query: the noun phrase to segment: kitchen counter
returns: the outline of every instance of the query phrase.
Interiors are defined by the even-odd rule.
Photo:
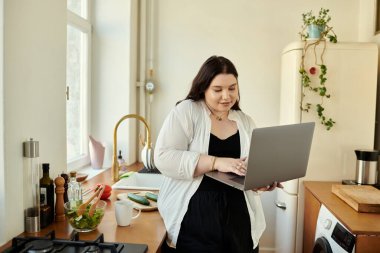
[[[320,206],[323,204],[352,234],[356,235],[355,250],[356,253],[372,253],[379,252],[380,244],[380,214],[376,213],[359,213],[352,208],[332,192],[332,184],[341,184],[338,182],[328,182],[304,181],[305,193],[304,233],[303,244],[303,252],[312,252],[314,244],[316,231],[316,227]]]
[[[124,227],[117,226],[114,210],[114,203],[117,199],[117,194],[129,191],[125,190],[113,190],[112,194],[107,202],[107,206],[104,217],[97,229],[91,232],[85,233],[80,233],[80,240],[93,240],[101,233],[103,233],[105,242],[133,243],[146,244],[148,245],[148,253],[153,253],[160,252],[160,248],[165,239],[166,233],[165,227],[162,219],[158,211],[146,212],[141,212],[141,215],[136,219],[132,221],[130,226]],[[70,234],[73,230],[67,221],[55,222],[51,225],[43,229],[38,233],[29,234],[23,233],[18,236],[42,236],[51,230],[55,230],[57,238],[61,238],[68,239]],[[83,188],[88,188],[98,183],[102,183],[112,185],[111,169],[109,169],[88,180],[82,184]],[[135,171],[141,169],[141,164],[136,164],[127,168]],[[11,241],[0,247],[0,252],[11,246]]]
[[[332,184],[341,184],[338,182],[321,182],[305,181],[304,184],[305,188],[309,190],[319,202],[325,205],[329,210],[331,212],[354,234],[380,235],[380,214],[370,213],[360,213],[356,211],[334,194],[331,192]]]

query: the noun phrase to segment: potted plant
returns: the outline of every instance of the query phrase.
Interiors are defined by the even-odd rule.
[[[326,39],[333,43],[337,43],[337,37],[332,28],[328,24],[332,18],[329,15],[329,9],[320,8],[318,16],[313,15],[312,11],[302,14],[303,22],[303,26],[300,33],[301,39],[305,42],[303,50],[299,72],[301,77],[302,90],[301,103],[301,110],[307,112],[312,108],[315,110],[322,124],[329,130],[333,127],[336,122],[331,118],[327,117],[325,114],[325,109],[323,106],[323,99],[329,99],[331,95],[327,93],[326,80],[327,82],[327,66],[324,64],[323,57],[326,47]],[[305,68],[305,57],[310,47],[314,48],[314,58],[315,66],[311,67],[308,69]],[[313,104],[307,101],[306,94],[309,92],[314,93],[320,96],[320,103]],[[316,48],[320,43],[323,43],[323,48],[320,54],[318,56]],[[318,72],[319,75],[317,81],[311,76]]]
[[[327,24],[331,21],[331,17],[329,15],[329,9],[321,8],[319,12],[318,16],[313,15],[312,11],[307,12],[302,14],[303,21],[303,25],[302,30],[300,34],[301,35],[301,39],[305,40],[316,39],[321,39],[328,38],[330,42],[337,43],[337,37],[332,28]]]

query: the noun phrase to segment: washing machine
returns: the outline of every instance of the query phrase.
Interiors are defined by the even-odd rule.
[[[323,205],[321,205],[317,221],[316,230],[315,243],[314,241],[313,253],[355,253],[355,246],[356,236],[349,231],[344,225],[340,223],[338,219]]]

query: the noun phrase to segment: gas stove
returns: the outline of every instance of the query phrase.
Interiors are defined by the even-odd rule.
[[[16,237],[12,239],[12,247],[2,252],[5,253],[68,253],[146,253],[148,246],[143,244],[119,243],[108,243],[104,242],[104,237],[102,233],[94,241],[85,241],[79,239],[79,232],[73,231],[69,239],[59,239],[55,238],[55,231],[51,231],[42,237]]]

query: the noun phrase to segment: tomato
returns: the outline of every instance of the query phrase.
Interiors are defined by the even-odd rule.
[[[101,197],[102,200],[105,200],[109,198],[111,194],[112,190],[112,187],[108,185],[104,185],[105,188]],[[102,184],[97,184],[97,188],[96,186],[95,191],[99,188]]]
[[[109,198],[111,194],[111,192],[106,192],[108,193],[104,192],[103,193],[101,197],[101,200],[105,200]]]

